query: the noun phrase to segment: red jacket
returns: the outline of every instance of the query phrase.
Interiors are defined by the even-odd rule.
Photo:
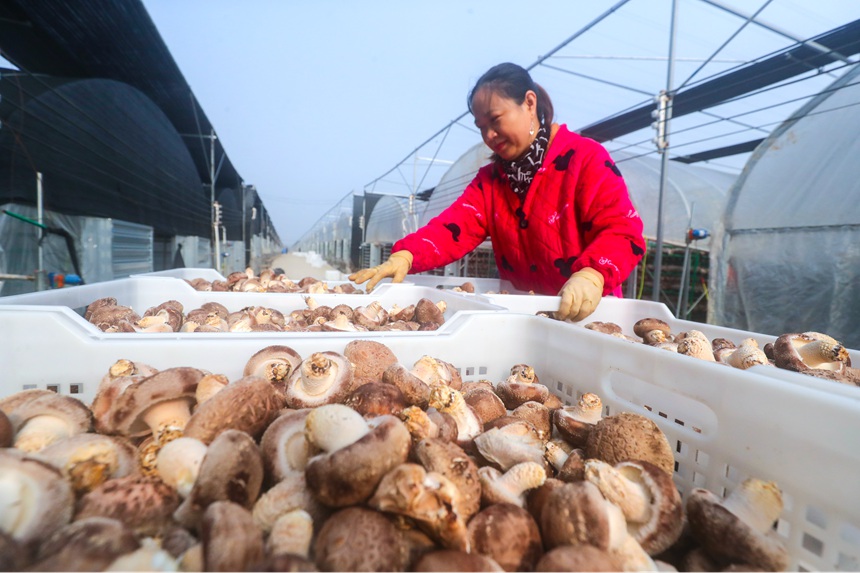
[[[603,146],[595,141],[575,134],[561,124],[551,139],[541,167],[535,175],[524,201],[511,190],[503,170],[493,162],[484,166],[454,203],[420,229],[395,243],[392,251],[407,249],[414,256],[411,274],[443,266],[461,258],[476,248],[489,236],[491,240],[500,278],[509,280],[517,289],[534,291],[540,294],[556,295],[572,273],[589,266],[605,276],[604,295],[614,292],[644,255],[643,224],[631,201],[622,175]],[[521,208],[522,218],[516,212]]]

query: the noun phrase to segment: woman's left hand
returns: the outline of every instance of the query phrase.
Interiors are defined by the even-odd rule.
[[[556,314],[556,318],[560,320],[580,321],[591,315],[598,305],[603,295],[604,279],[602,274],[591,268],[586,267],[574,273],[568,280],[559,292],[561,299],[560,307]]]

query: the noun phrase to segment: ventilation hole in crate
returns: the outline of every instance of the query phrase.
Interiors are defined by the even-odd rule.
[[[819,509],[813,506],[807,506],[805,519],[809,522],[817,526],[822,529],[827,529],[827,518],[825,513]]]
[[[556,388],[558,392],[563,392],[565,391],[565,387],[564,386],[560,381],[556,381]]]
[[[679,471],[679,463],[676,459],[674,462],[674,473],[678,473]]]
[[[668,419],[668,414],[667,414],[663,412],[658,412],[658,415],[663,418]]]
[[[791,524],[786,520],[779,518],[776,523],[775,529],[780,536],[786,539],[790,536],[791,528]]]
[[[676,452],[680,453],[682,450],[682,443],[679,439],[677,442],[676,440],[676,446],[675,448]]]
[[[705,452],[700,450],[696,450],[695,460],[697,464],[703,467],[707,467],[709,460],[709,455]]]
[[[739,483],[739,473],[736,469],[731,466],[727,464],[725,468],[724,476],[734,483]]]
[[[466,376],[473,376],[475,373],[474,367],[467,367],[465,368]]]
[[[836,570],[843,571],[856,571],[860,570],[860,559],[858,556],[848,555],[838,551]]]
[[[860,547],[860,529],[851,524],[843,524],[842,526],[840,535],[843,540],[853,545]]]
[[[678,441],[678,453],[686,459],[689,455],[689,449],[688,445],[684,442]]]
[[[685,426],[685,422],[676,418],[674,421],[677,425],[684,426]]]
[[[653,411],[652,407],[651,407],[647,405],[643,405],[644,408],[650,412],[651,411]]]
[[[789,494],[783,491],[782,494],[784,512],[789,512],[793,510],[794,506],[794,502],[793,497]]]
[[[47,390],[52,392],[59,393],[60,393],[60,386],[56,384],[48,384],[46,387]]]
[[[479,375],[485,376],[488,372],[488,368],[486,366],[482,366],[478,368]]]
[[[692,426],[693,431],[700,434],[702,433],[702,430],[699,428],[694,426]]]
[[[817,556],[821,557],[823,553],[823,541],[807,533],[803,533],[802,544],[801,544],[803,548]]]
[[[22,388],[24,390],[36,389],[38,387],[34,384],[24,384]]]
[[[693,478],[692,482],[695,487],[704,488],[706,484],[706,475],[694,471]]]
[[[82,394],[83,392],[82,384],[78,383],[71,383],[69,389],[69,393],[72,394]]]

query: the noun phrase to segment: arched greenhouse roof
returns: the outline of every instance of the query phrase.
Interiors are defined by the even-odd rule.
[[[857,127],[860,123],[860,64],[851,69],[778,127],[755,152],[729,194],[724,217],[713,242],[717,265],[711,264],[712,318],[720,324],[776,335],[788,332],[819,331],[833,336],[851,348],[860,348],[860,216],[860,141],[857,137]]]

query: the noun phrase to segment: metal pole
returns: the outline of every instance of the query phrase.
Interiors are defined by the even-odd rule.
[[[43,241],[45,236],[43,216],[43,201],[42,172],[36,172],[37,192],[37,220],[39,224],[39,238],[37,252],[36,291],[41,291],[47,289],[46,280],[46,276],[44,268],[44,252]]]
[[[685,249],[682,269],[682,273],[679,288],[679,294],[678,303],[676,309],[676,318],[684,319],[686,312],[688,293],[690,254],[690,246],[692,239],[691,235],[693,211],[695,203],[691,203],[690,214],[688,225],[688,230],[685,239]]]
[[[672,91],[674,68],[674,55],[675,31],[677,16],[677,0],[672,0],[669,49],[668,54],[668,63],[666,93],[668,100],[665,119],[664,133],[666,138],[664,146],[657,145],[661,155],[661,174],[658,199],[656,249],[654,266],[655,268],[653,281],[652,300],[659,302],[660,296],[662,262],[663,232],[662,217],[664,192],[667,181],[668,159],[668,144],[669,126],[672,109]]]
[[[216,137],[214,133],[214,128],[210,132],[210,194],[212,214],[213,260],[213,268],[220,273],[220,247],[218,227],[218,223],[215,216],[215,166],[214,161],[215,151],[215,141]]]

